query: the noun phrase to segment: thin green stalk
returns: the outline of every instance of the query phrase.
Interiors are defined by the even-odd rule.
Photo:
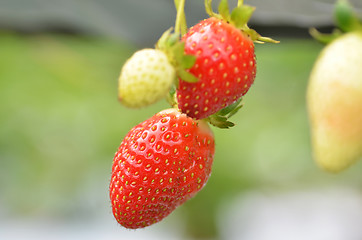
[[[212,0],[205,0],[204,2],[206,13],[210,16],[212,16],[214,14],[212,9],[212,5],[211,4]]]
[[[178,33],[182,35],[186,33],[187,31],[187,27],[185,14],[184,12],[185,0],[174,0],[175,5],[177,12],[176,20],[175,25],[175,33]]]
[[[243,0],[238,0],[238,2],[237,6],[239,7],[243,5]]]

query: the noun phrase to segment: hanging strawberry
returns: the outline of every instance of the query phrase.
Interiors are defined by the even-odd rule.
[[[214,139],[213,134],[207,123],[202,120],[196,121],[175,109],[169,109],[160,112],[149,119],[131,129],[122,142],[114,157],[110,187],[110,197],[114,216],[119,223],[127,228],[139,228],[148,226],[161,220],[168,215],[177,207],[191,198],[202,189],[210,176],[214,153]]]
[[[333,34],[329,35],[318,33],[314,28],[311,33],[317,39],[328,44],[323,50],[316,61],[310,76],[307,92],[307,104],[310,122],[313,156],[317,163],[324,169],[331,172],[339,172],[351,165],[362,158],[362,24],[354,13],[350,5],[345,1],[339,1],[336,7],[336,15],[337,25],[344,33],[339,30],[335,30]]]
[[[227,0],[221,0],[219,7],[220,14],[214,13],[211,8],[211,0],[205,0],[205,4],[207,12],[211,17],[202,21],[189,29],[182,39],[185,43],[185,54],[196,56],[196,62],[188,71],[198,78],[198,82],[187,82],[180,79],[177,93],[178,107],[185,113],[194,118],[199,119],[206,118],[216,113],[220,110],[234,103],[247,93],[255,78],[256,72],[256,61],[254,49],[254,41],[259,42],[277,42],[269,38],[262,37],[253,30],[248,27],[247,23],[251,16],[255,8],[243,4],[240,0],[237,7],[230,13]]]

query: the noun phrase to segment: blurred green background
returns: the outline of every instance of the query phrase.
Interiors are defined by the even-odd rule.
[[[137,23],[132,32],[113,34],[109,25],[103,32],[89,31],[85,22],[89,19],[105,23],[113,19],[107,15],[92,14],[112,9],[111,1],[106,1],[108,7],[96,9],[103,4],[93,5],[83,0],[79,6],[84,6],[82,20],[55,21],[44,5],[42,18],[33,12],[33,19],[19,1],[1,1],[0,6],[0,119],[0,239],[217,239],[268,240],[301,239],[362,240],[362,198],[361,163],[337,175],[325,173],[316,166],[311,157],[308,122],[305,106],[305,92],[309,74],[315,60],[323,46],[308,37],[306,24],[280,24],[279,20],[263,22],[262,16],[253,20],[256,26],[280,40],[280,44],[256,45],[258,70],[255,82],[244,100],[244,107],[233,119],[237,126],[229,130],[214,129],[216,141],[216,151],[212,175],[207,185],[196,197],[180,207],[162,222],[143,230],[129,231],[119,226],[113,218],[108,197],[108,187],[113,156],[123,138],[130,128],[168,106],[165,100],[145,109],[133,110],[121,106],[117,99],[117,79],[123,63],[133,52],[142,47],[152,47],[155,39],[174,22],[164,21],[165,27],[153,25],[152,18],[142,22],[143,28],[154,27],[154,33],[147,38],[139,39]],[[146,17],[136,11],[146,11],[142,4],[150,5],[147,1],[117,1],[119,6],[132,6],[133,14]],[[154,1],[166,8],[165,15],[172,19],[175,13],[171,1]],[[199,2],[200,9],[192,11],[191,22],[201,20],[203,16],[196,15],[203,10]],[[128,24],[122,20],[119,28]],[[123,13],[129,8],[118,8]],[[317,2],[307,1],[313,6]],[[96,20],[92,16],[100,16]]]

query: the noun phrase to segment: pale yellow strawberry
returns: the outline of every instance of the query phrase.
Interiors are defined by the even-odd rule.
[[[317,60],[311,74],[307,92],[307,103],[310,121],[312,147],[314,158],[321,167],[331,172],[338,172],[346,168],[358,160],[362,158],[362,32],[358,31],[342,35],[324,48]]]
[[[174,67],[169,62],[165,53],[159,50],[153,49],[142,49],[144,50],[137,51],[123,66],[119,79],[119,97],[121,101],[125,106],[135,108],[143,107],[152,104],[166,96],[176,76]]]

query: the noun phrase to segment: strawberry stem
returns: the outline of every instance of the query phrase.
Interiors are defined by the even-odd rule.
[[[177,12],[176,20],[175,25],[175,33],[177,33],[183,35],[187,32],[187,26],[185,14],[184,9],[185,4],[185,0],[174,0],[175,5]]]
[[[218,14],[213,11],[212,6],[212,0],[204,0],[204,4],[206,13],[211,17],[215,17],[221,19],[222,19],[221,15]]]
[[[238,0],[237,7],[239,7],[243,5],[243,0]]]
[[[206,0],[204,1],[205,9],[206,13],[210,16],[212,16],[214,14],[212,8],[211,4],[211,0]]]

